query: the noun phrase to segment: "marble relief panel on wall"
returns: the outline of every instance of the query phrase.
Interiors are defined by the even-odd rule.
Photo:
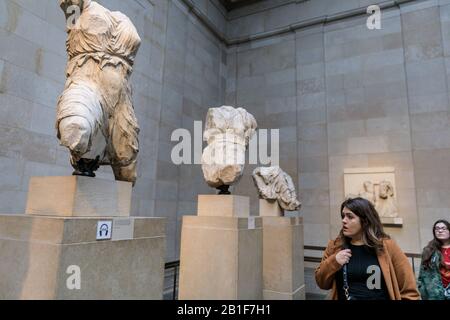
[[[375,207],[379,214],[383,224],[390,225],[401,226],[404,222],[399,216],[397,201],[396,185],[395,180],[395,168],[391,167],[381,167],[379,168],[352,168],[344,170],[344,188],[346,197],[361,197],[370,201]]]

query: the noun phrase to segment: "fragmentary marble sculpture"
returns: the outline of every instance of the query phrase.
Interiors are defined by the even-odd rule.
[[[69,58],[66,71],[67,79],[64,90],[58,101],[56,125],[58,139],[62,145],[70,149],[71,163],[75,170],[74,175],[81,175],[95,177],[94,171],[101,165],[111,165],[115,176],[116,180],[136,182],[136,173],[137,155],[139,151],[139,128],[132,103],[132,92],[129,80],[136,55],[140,46],[141,40],[132,22],[120,12],[112,12],[92,0],[60,0],[60,5],[68,18],[73,6],[78,6],[80,13],[76,25],[68,29],[67,50]]]
[[[278,166],[271,167],[260,167],[255,169],[253,173],[253,179],[260,195],[263,199],[272,200],[277,200],[281,208],[287,211],[295,211],[301,208],[301,204],[297,198],[295,187],[292,178]]]
[[[381,217],[385,217],[394,218],[398,217],[398,212],[396,202],[394,198],[394,189],[392,183],[388,181],[381,181],[379,188],[379,196],[376,202],[376,209]]]
[[[255,118],[243,108],[235,108],[228,106],[221,106],[223,107],[209,109],[207,116],[204,134],[204,139],[208,144],[203,153],[202,158],[202,168],[205,179],[209,186],[220,190],[220,194],[231,194],[228,190],[230,186],[237,182],[242,177],[245,161],[245,152],[251,138],[254,134],[257,128],[257,124]]]
[[[352,194],[348,194],[345,198],[352,198],[361,197],[371,202],[375,207],[380,217],[393,218],[397,218],[399,214],[398,213],[397,205],[394,196],[394,189],[393,185],[390,181],[384,180],[376,184],[371,181],[364,181],[362,190],[361,190],[358,195]]]
[[[369,201],[373,204],[375,204],[376,200],[375,196],[375,192],[373,183],[370,181],[365,181],[363,185],[363,189],[359,194],[359,196]]]

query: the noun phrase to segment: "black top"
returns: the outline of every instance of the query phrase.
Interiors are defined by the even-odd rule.
[[[359,246],[351,245],[350,243],[349,248],[351,250],[352,256],[347,266],[347,276],[350,296],[356,300],[389,300],[389,296],[384,279],[375,250],[363,245]],[[339,300],[346,300],[345,294],[343,288],[343,272],[342,268],[336,273],[336,281]]]

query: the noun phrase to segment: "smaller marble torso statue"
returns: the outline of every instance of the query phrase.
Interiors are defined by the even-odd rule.
[[[207,116],[204,134],[204,139],[208,144],[203,153],[202,158],[202,168],[205,179],[209,186],[221,190],[221,194],[229,194],[228,187],[236,183],[242,177],[245,161],[245,152],[251,138],[255,133],[257,126],[255,118],[243,108],[235,108],[228,106],[221,106],[223,107],[209,109]]]
[[[256,187],[257,187],[260,197],[267,200],[277,200],[281,208],[287,211],[295,211],[301,208],[301,204],[298,200],[294,184],[292,178],[279,167],[275,166],[273,167],[264,167],[256,168],[253,173],[253,179]]]

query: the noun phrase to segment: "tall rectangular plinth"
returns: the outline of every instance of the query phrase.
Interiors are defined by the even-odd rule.
[[[303,229],[302,218],[298,217],[274,217],[267,216],[262,217],[263,225],[263,298],[266,300],[305,300],[305,285],[304,278]]]
[[[0,299],[158,299],[162,299],[164,270],[165,246],[165,218],[82,218],[52,217],[28,215],[0,215],[0,289]],[[98,221],[112,221],[112,240],[97,241],[97,231]]]
[[[262,221],[260,217],[249,217],[249,198],[231,199],[235,196],[200,196],[199,201],[199,216],[183,216],[183,221],[181,241],[179,299],[186,300],[257,300],[262,299]],[[209,216],[206,211],[200,208],[209,208],[216,211]],[[217,209],[222,211],[222,216],[217,216]],[[200,203],[207,200],[208,204]],[[228,211],[223,209],[228,207]]]

